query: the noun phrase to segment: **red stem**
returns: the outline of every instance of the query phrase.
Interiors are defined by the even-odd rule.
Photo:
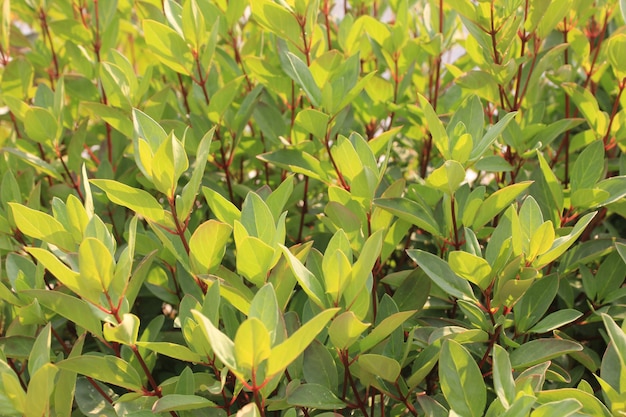
[[[604,144],[605,148],[608,146],[608,142],[610,137],[612,125],[615,119],[615,117],[619,109],[620,100],[623,92],[626,87],[626,77],[620,81],[619,86],[619,90],[616,98],[613,105],[612,111],[606,133],[603,139]]]

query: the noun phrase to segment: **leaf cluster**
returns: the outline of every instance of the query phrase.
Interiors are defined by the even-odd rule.
[[[626,399],[626,351],[624,279],[626,275],[626,2],[622,0],[345,0],[89,0],[83,1],[3,0],[0,19],[0,414],[8,416],[333,416],[622,416]]]

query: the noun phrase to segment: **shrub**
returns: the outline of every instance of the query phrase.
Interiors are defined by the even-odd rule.
[[[3,0],[0,42],[0,147],[0,251],[3,266],[0,276],[0,413],[9,416],[281,415],[428,416],[609,416],[622,414],[626,397],[626,335],[618,323],[625,315],[626,115],[626,3],[613,0],[560,0],[448,1],[361,0],[335,4],[329,0],[83,0],[77,1]]]

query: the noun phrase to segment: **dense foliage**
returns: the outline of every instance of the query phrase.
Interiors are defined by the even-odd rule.
[[[614,0],[359,0],[340,2],[329,0],[2,0],[0,35],[0,257],[0,414],[6,416],[331,416],[333,412],[353,416],[619,416],[626,405],[626,334],[620,325],[626,314],[626,221],[626,2]]]

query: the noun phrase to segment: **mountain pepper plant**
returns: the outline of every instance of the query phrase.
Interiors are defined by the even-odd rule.
[[[181,0],[2,0],[0,34],[0,414],[4,416],[360,416],[364,417],[405,416],[621,416],[626,408],[626,289],[622,286],[626,275],[626,2],[614,0]]]

